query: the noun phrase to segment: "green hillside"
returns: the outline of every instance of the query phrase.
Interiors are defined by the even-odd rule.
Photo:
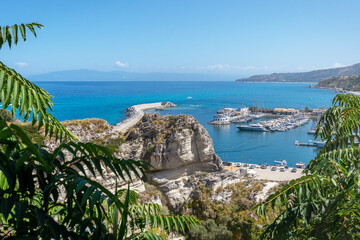
[[[351,75],[347,76],[339,76],[328,78],[320,82],[316,85],[316,88],[323,88],[336,89],[340,89],[350,91],[360,91],[360,75]]]
[[[319,82],[327,78],[335,76],[358,75],[360,75],[360,64],[355,64],[350,66],[338,68],[334,68],[318,70],[308,72],[292,73],[276,73],[264,75],[255,75],[248,78],[244,78],[235,80],[241,82]]]

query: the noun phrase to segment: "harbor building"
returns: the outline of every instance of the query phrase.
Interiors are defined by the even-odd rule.
[[[283,108],[274,108],[273,113],[276,114],[281,115],[279,114],[286,115],[294,115],[299,114],[300,111],[292,108],[287,108],[289,109]]]
[[[327,110],[328,109],[324,109],[320,108],[322,109],[313,109],[312,112],[313,115],[320,115],[324,114]]]

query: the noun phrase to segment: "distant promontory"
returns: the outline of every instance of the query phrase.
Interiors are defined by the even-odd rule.
[[[336,89],[348,91],[360,91],[360,75],[349,75],[345,76],[339,76],[328,78],[318,83],[315,87],[317,88]]]
[[[319,82],[325,79],[336,76],[356,75],[360,75],[360,63],[345,67],[335,68],[316,70],[308,72],[292,73],[277,73],[262,75],[255,75],[248,78],[243,78],[235,80],[241,82]]]

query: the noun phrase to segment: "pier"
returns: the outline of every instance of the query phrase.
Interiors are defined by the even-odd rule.
[[[170,102],[158,102],[156,103],[151,103],[135,105],[127,109],[126,108],[127,117],[126,119],[119,123],[115,125],[114,130],[124,133],[126,132],[132,127],[139,121],[141,120],[144,115],[144,111],[148,110],[157,109],[161,109],[177,107],[178,106]]]

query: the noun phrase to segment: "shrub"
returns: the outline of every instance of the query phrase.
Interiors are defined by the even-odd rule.
[[[278,212],[269,213],[267,221],[265,218],[256,216],[255,211],[251,210],[252,207],[256,205],[255,195],[263,189],[263,183],[259,181],[250,180],[252,181],[242,181],[238,183],[224,187],[218,187],[216,191],[202,184],[192,193],[192,197],[188,203],[184,205],[184,213],[190,216],[195,216],[204,221],[208,219],[214,220],[217,225],[226,229],[232,232],[232,239],[241,239],[248,240],[257,239],[260,235],[262,226],[266,225],[277,216]],[[214,194],[220,194],[223,192],[231,192],[230,202],[222,202],[213,199]],[[198,238],[188,238],[191,239],[204,239],[205,235],[196,235]],[[216,239],[224,239],[220,237]],[[194,237],[195,235],[190,235]]]
[[[5,121],[8,122],[14,122],[15,120],[15,118],[9,110],[0,109],[0,118]]]
[[[191,240],[219,240],[217,239],[226,240],[231,240],[233,235],[231,231],[227,230],[227,228],[226,227],[221,225],[217,225],[214,220],[210,219],[209,219],[205,221],[202,221],[202,223],[198,228],[192,227],[189,230],[188,237],[187,235],[186,239]]]
[[[154,145],[151,144],[151,145],[146,148],[146,152],[149,153],[153,151]]]
[[[38,130],[36,126],[32,126],[27,124],[20,124],[16,126],[18,126],[23,130],[21,131],[25,132],[32,142],[33,143],[38,145],[42,145],[44,140],[44,136],[41,135]]]

